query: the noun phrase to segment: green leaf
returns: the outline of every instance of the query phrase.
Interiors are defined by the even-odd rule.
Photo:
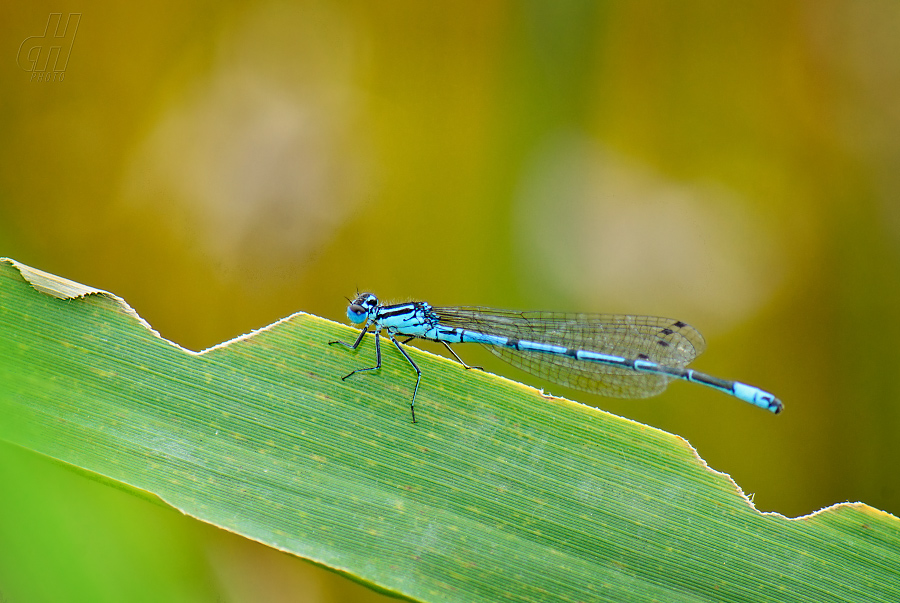
[[[544,397],[531,388],[410,349],[425,374],[417,403],[419,424],[410,424],[407,402],[414,382],[411,370],[393,346],[384,346],[384,368],[342,381],[339,376],[374,362],[371,339],[356,352],[326,342],[355,337],[355,330],[302,312],[253,333],[197,354],[160,338],[118,297],[5,260],[0,261],[0,438],[172,506],[193,517],[307,559],[383,591],[421,601],[900,601],[900,521],[863,504],[841,505],[798,520],[757,512],[728,477],[711,470],[676,436],[566,400]]]

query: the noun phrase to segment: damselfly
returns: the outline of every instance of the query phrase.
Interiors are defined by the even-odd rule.
[[[433,307],[424,301],[384,305],[372,293],[363,293],[349,304],[347,314],[351,322],[363,327],[354,343],[331,341],[356,350],[367,333],[375,334],[376,366],[354,370],[343,378],[381,368],[380,333],[385,332],[416,372],[417,376],[410,406],[415,423],[415,402],[422,372],[402,346],[417,337],[442,343],[465,368],[481,368],[467,366],[448,344],[453,343],[479,343],[507,362],[532,374],[562,385],[589,392],[619,398],[642,398],[660,394],[672,379],[680,379],[710,387],[777,414],[783,409],[782,402],[773,395],[751,385],[717,378],[685,367],[705,349],[705,342],[698,331],[684,322],[661,317],[611,314],[573,314],[553,312],[523,312],[481,307]],[[406,337],[399,342],[396,336]]]

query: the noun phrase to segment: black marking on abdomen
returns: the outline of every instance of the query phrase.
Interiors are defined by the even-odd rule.
[[[666,375],[677,378],[685,378],[689,371],[686,369],[679,367],[669,366],[657,364],[655,367],[642,369],[637,366],[635,370],[657,374]]]
[[[692,371],[690,377],[690,381],[707,385],[726,392],[734,393],[733,388],[734,382],[715,377],[707,374],[695,371]]]
[[[656,343],[659,345],[663,347],[667,347],[670,345],[667,341],[661,340],[657,341]]]

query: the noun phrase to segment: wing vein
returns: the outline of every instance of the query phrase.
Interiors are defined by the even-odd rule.
[[[524,312],[473,306],[463,307],[433,308],[443,325],[485,333],[619,356],[630,360],[644,359],[666,366],[684,367],[705,349],[703,337],[696,329],[680,321],[662,317],[618,314],[589,314],[534,311]],[[663,391],[672,377],[638,372],[576,359],[568,356],[531,351],[522,351],[501,346],[484,345],[487,349],[508,363],[537,376],[572,388],[609,396],[634,398],[653,396]]]

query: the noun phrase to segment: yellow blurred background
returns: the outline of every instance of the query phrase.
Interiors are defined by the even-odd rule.
[[[516,373],[480,349],[458,348],[465,360],[683,436],[714,469],[729,473],[761,509],[796,517],[840,501],[860,501],[899,514],[900,342],[900,5],[890,0],[734,3],[683,2],[611,3],[587,2],[447,3],[332,1],[17,3],[0,8],[0,255],[121,295],[167,339],[201,350],[301,310],[344,321],[345,296],[371,289],[388,302],[422,298],[438,305],[490,305],[511,308],[660,314],[686,320],[705,333],[709,349],[694,367],[774,391],[786,404],[778,418],[709,390],[679,383],[652,400],[613,400],[560,389]],[[0,601],[60,600],[205,601],[374,601],[383,598],[331,573],[200,524],[3,444],[0,448],[0,481],[13,485],[0,504]],[[49,62],[28,50],[61,46]]]

